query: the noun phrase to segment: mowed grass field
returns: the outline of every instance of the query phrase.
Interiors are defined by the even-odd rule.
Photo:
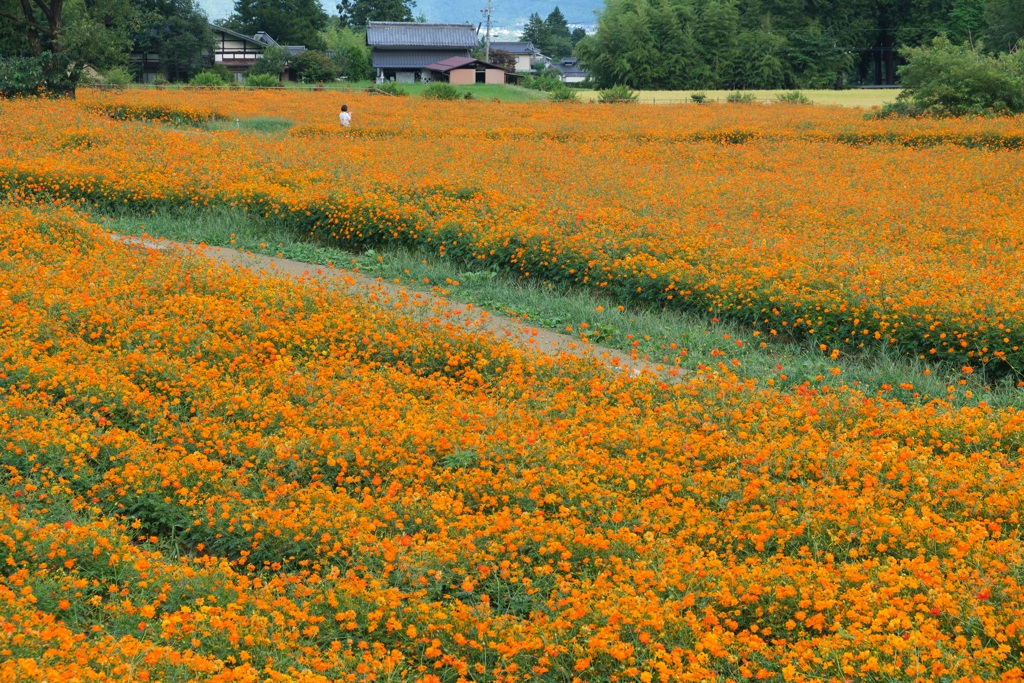
[[[900,89],[880,89],[808,90],[799,91],[815,104],[824,105],[831,105],[869,109],[882,106],[896,100]],[[638,102],[650,104],[667,104],[692,103],[691,95],[702,94],[708,101],[725,103],[732,91],[724,90],[684,91],[644,91],[637,91]],[[784,90],[749,90],[743,92],[754,96],[759,103],[775,103],[780,95],[793,92]],[[583,101],[596,101],[599,95],[595,90],[580,90],[579,95]]]
[[[545,682],[636,681],[1020,681],[1024,652],[1024,472],[1022,228],[1024,119],[869,120],[858,109],[814,106],[606,107],[484,101],[434,102],[352,92],[133,91],[80,93],[76,101],[0,101],[0,472],[0,680]],[[623,347],[664,371],[634,376],[597,359],[539,354],[474,331],[450,305],[433,307],[418,288],[562,331],[580,343]],[[111,240],[110,231],[213,243],[356,270],[406,289],[353,290],[345,279],[291,279]],[[353,127],[336,125],[342,101],[355,113]]]

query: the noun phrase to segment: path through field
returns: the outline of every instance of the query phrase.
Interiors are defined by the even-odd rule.
[[[226,248],[112,234],[113,239],[132,245],[171,254],[209,258],[233,267],[247,269],[262,276],[306,278],[346,288],[381,304],[404,308],[412,314],[439,323],[492,334],[495,338],[504,339],[518,346],[553,356],[566,355],[582,358],[595,358],[616,371],[628,371],[634,375],[648,371],[672,383],[686,371],[654,364],[616,349],[583,342],[578,338],[530,326],[519,319],[481,309],[473,305],[456,302],[434,293],[411,291],[406,287],[351,271]]]

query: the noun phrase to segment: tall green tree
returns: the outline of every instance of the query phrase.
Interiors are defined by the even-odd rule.
[[[326,48],[331,51],[340,75],[351,81],[369,80],[374,73],[371,67],[370,51],[366,44],[365,33],[355,31],[350,27],[342,27],[335,19],[322,35]]]
[[[33,56],[40,57],[44,52],[59,53],[63,51],[64,0],[6,0],[0,3],[0,19],[11,28],[13,33],[21,36]]]
[[[983,13],[985,22],[984,37],[988,48],[997,51],[1011,51],[1024,39],[1024,0],[990,0],[985,5]]]
[[[534,12],[529,17],[520,36],[520,41],[533,43],[535,47],[539,47],[545,39],[547,28],[543,20],[538,13]]]
[[[186,81],[211,63],[214,44],[213,34],[205,15],[192,0],[137,0],[141,15],[138,30],[133,37],[133,52],[139,54],[158,54],[161,72],[171,81]]]
[[[341,0],[337,7],[341,26],[358,28],[365,27],[368,21],[402,21],[409,22],[414,21],[413,8],[416,4],[414,0]]]
[[[555,6],[551,13],[544,20],[544,37],[542,52],[551,57],[558,58],[570,56],[573,50],[573,42],[567,21],[559,8]]]
[[[321,49],[325,48],[320,33],[328,26],[328,16],[317,0],[235,0],[234,13],[226,22],[228,27],[245,34],[252,35],[260,31],[266,32],[280,44],[295,45],[303,45],[312,49]]]
[[[101,71],[128,63],[132,48],[132,36],[140,27],[141,15],[138,5],[132,0],[67,0],[65,7],[65,49],[75,60]]]

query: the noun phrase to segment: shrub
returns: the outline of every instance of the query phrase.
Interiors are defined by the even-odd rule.
[[[381,93],[396,96],[404,96],[408,95],[407,90],[403,88],[393,81],[385,81],[385,82],[368,87],[366,92],[375,93]]]
[[[754,94],[749,92],[735,91],[726,96],[726,100],[728,103],[741,104],[749,104],[755,102],[756,98]]]
[[[707,102],[707,95],[704,93],[693,93],[690,97],[691,101],[696,104],[703,104]]]
[[[800,91],[795,90],[779,94],[776,98],[779,102],[794,104],[803,104],[807,105],[812,104],[812,101]]]
[[[638,95],[631,90],[627,85],[621,84],[617,84],[611,88],[598,91],[598,101],[602,103],[634,103],[637,99]]]
[[[221,74],[211,70],[204,70],[193,76],[189,83],[189,85],[203,87],[214,87],[226,85],[226,81],[222,78]]]
[[[523,77],[521,85],[526,88],[546,92],[552,92],[560,87],[564,87],[564,83],[558,78],[550,74],[542,74],[535,77]]]
[[[983,53],[980,47],[966,44],[957,45],[944,37],[936,37],[930,45],[901,50],[901,54],[908,62],[897,71],[904,89],[898,97],[898,102],[911,104],[909,110],[935,116],[958,116],[970,114],[1010,114],[1024,112],[1024,52],[994,56]],[[894,107],[888,115],[899,114]]]
[[[428,85],[422,93],[422,97],[429,99],[444,100],[453,100],[460,99],[461,95],[457,88],[449,83],[439,82],[433,82]]]
[[[38,57],[0,57],[0,97],[48,96],[49,97],[74,96],[76,86],[81,76],[81,67],[73,64],[64,53],[53,53],[45,52]]]
[[[235,82],[235,75],[223,64],[216,64],[209,69],[209,70],[219,75],[224,83],[230,83]]]
[[[167,85],[169,82],[166,77],[162,74],[157,74],[152,82],[153,86],[161,87]]]
[[[562,87],[555,89],[550,92],[550,100],[557,102],[578,102],[579,100],[577,93],[563,84]]]
[[[300,81],[304,83],[319,83],[333,81],[337,78],[338,69],[333,60],[324,53],[316,50],[307,50],[294,57],[289,64],[294,69]]]
[[[133,83],[135,79],[133,74],[126,67],[114,67],[103,73],[103,82],[109,85],[116,86],[125,86]]]
[[[283,87],[279,80],[278,76],[268,73],[259,73],[253,74],[246,75],[245,84],[250,87]]]

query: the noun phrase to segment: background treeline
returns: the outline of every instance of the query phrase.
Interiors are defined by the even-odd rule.
[[[622,83],[638,89],[718,89],[827,88],[853,84],[895,84],[902,59],[899,48],[926,45],[941,34],[956,42],[982,43],[990,52],[1010,51],[1024,35],[1024,0],[607,0],[595,34],[580,41],[575,51],[600,88]]]
[[[194,0],[0,0],[0,95],[61,94],[72,92],[80,78],[96,77],[115,84],[139,79],[145,62],[159,65],[158,81],[189,82],[200,76],[203,86],[232,79],[226,67],[213,68],[214,36],[207,17]],[[308,82],[328,81],[340,76],[354,81],[371,78],[372,72],[363,26],[352,18],[396,20],[412,19],[408,0],[345,0],[338,8],[341,16],[330,17],[317,0],[236,0],[233,15],[217,21],[220,25],[250,36],[263,30],[281,45],[303,45],[309,50],[295,56],[280,48],[270,48],[251,75],[264,77],[263,85],[285,72]]]

